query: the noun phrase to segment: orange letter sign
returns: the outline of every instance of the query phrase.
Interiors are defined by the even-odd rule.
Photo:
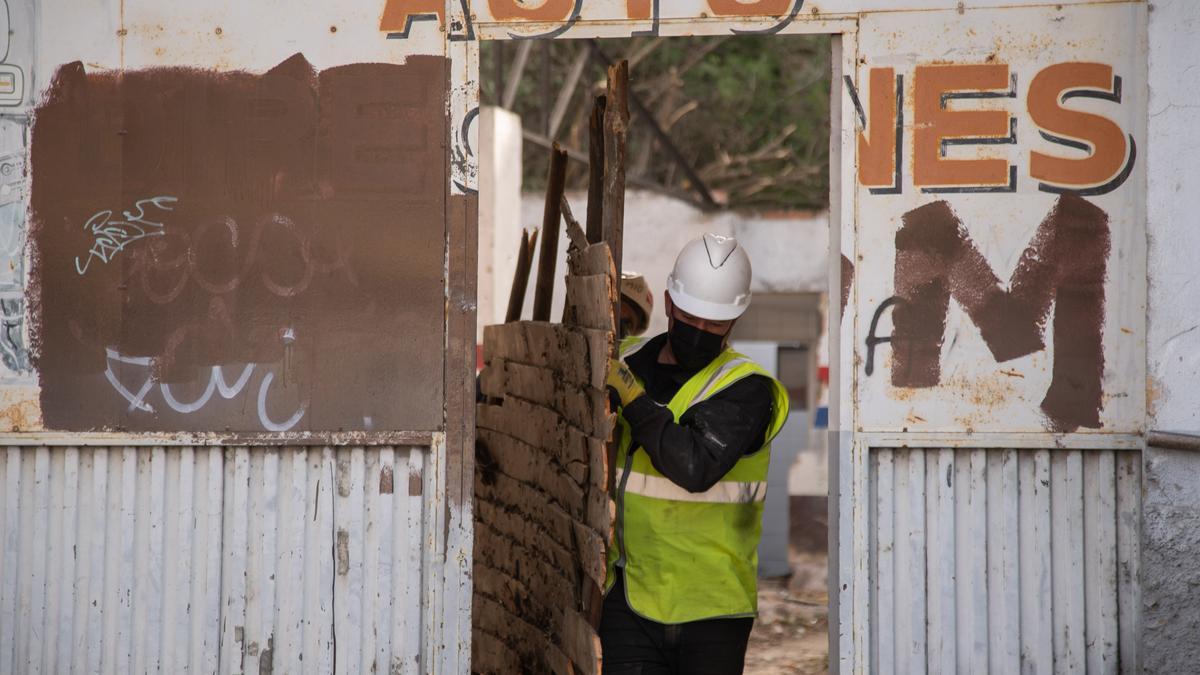
[[[522,21],[555,22],[565,21],[570,17],[574,5],[572,0],[546,0],[538,7],[527,7],[519,0],[488,0],[488,5],[494,19],[498,21]]]
[[[876,193],[898,191],[900,187],[899,167],[900,145],[900,97],[903,91],[899,91],[893,68],[872,68],[869,75],[869,112],[865,121],[865,128],[859,132],[857,140],[859,182],[864,186],[884,189],[871,191]]]
[[[387,0],[381,20],[380,30],[388,32],[388,37],[408,38],[414,20],[436,19],[443,25],[445,4],[444,0]]]
[[[926,192],[983,191],[998,192],[1015,190],[1015,168],[1002,158],[946,159],[947,145],[970,145],[982,143],[1015,143],[1015,136],[1010,135],[1010,114],[1001,110],[946,110],[948,102],[956,98],[986,98],[1005,97],[1011,94],[994,91],[1007,89],[1009,82],[1009,69],[1007,64],[917,66],[915,73],[914,116],[914,154],[913,175],[914,183]]]
[[[1027,104],[1031,118],[1041,130],[1042,137],[1051,142],[1090,153],[1087,157],[1071,159],[1049,155],[1034,151],[1030,155],[1030,175],[1039,182],[1039,189],[1048,192],[1073,192],[1085,195],[1104,194],[1121,185],[1128,176],[1134,162],[1136,150],[1132,137],[1128,138],[1119,126],[1108,118],[1062,107],[1064,100],[1074,97],[1102,98],[1119,103],[1121,98],[1121,79],[1113,76],[1111,66],[1095,63],[1068,62],[1050,66],[1037,73],[1030,85]]]
[[[716,15],[721,16],[780,16],[787,15],[789,11],[791,0],[753,0],[749,2],[740,2],[736,0],[709,0],[709,6]]]

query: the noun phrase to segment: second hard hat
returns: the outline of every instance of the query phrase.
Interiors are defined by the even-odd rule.
[[[673,303],[685,312],[701,318],[718,321],[736,319],[746,311],[750,303],[752,270],[749,257],[734,237],[708,233],[685,245],[677,257],[673,270],[667,280],[668,292]]]
[[[631,330],[630,334],[635,335],[643,333],[648,327],[653,308],[653,297],[645,278],[639,273],[631,271],[622,272],[620,290],[623,301],[629,303],[635,311],[638,320]]]

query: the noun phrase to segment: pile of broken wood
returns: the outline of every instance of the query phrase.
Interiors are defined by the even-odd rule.
[[[596,98],[590,122],[589,188],[585,228],[577,222],[563,193],[567,155],[555,144],[552,149],[531,322],[520,320],[539,233],[523,232],[505,324],[485,327],[480,386],[484,399],[477,407],[472,671],[479,673],[600,673],[601,655],[598,633],[607,549],[613,523],[611,438],[614,422],[605,389],[606,366],[619,338],[619,287],[625,188],[625,142],[628,126],[628,65],[623,62],[610,67],[607,95]],[[565,309],[560,323],[549,322],[561,223],[565,220],[568,244]]]

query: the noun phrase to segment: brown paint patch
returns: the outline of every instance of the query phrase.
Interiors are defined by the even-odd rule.
[[[1055,341],[1052,380],[1041,406],[1054,428],[1068,432],[1080,427],[1099,428],[1102,403],[1104,286],[1110,239],[1107,213],[1078,196],[1063,195],[1042,222],[1011,277],[1006,291],[960,221],[944,200],[908,212],[896,237],[895,289],[900,300],[894,311],[892,384],[898,387],[931,387],[940,384],[940,351],[944,336],[949,298],[953,296],[980,330],[996,361],[1003,362],[1044,349],[1043,335],[1052,303]]]
[[[841,308],[842,316],[844,316],[854,275],[855,266],[844,254],[841,257],[840,279],[841,284],[840,295]]]
[[[1035,179],[1058,187],[1079,188],[1103,184],[1121,172],[1127,156],[1128,145],[1125,134],[1117,124],[1105,117],[1062,107],[1062,95],[1068,91],[1084,89],[1101,92],[1112,92],[1114,88],[1113,70],[1111,66],[1098,63],[1067,62],[1053,65],[1040,70],[1030,84],[1027,103],[1029,113],[1035,124],[1053,137],[1086,143],[1090,148],[1090,156],[1081,159],[1059,157],[1032,151],[1030,155],[1030,175]]]
[[[389,466],[383,466],[380,471],[379,488],[379,494],[393,494],[393,469]]]
[[[167,68],[90,74],[78,62],[61,67],[36,115],[32,144],[31,244],[33,259],[33,333],[46,427],[65,430],[270,431],[309,431],[436,429],[442,425],[446,154],[446,59],[414,56],[404,64],[355,64],[316,72],[299,54],[264,74]]]
[[[914,184],[920,186],[1001,186],[1009,183],[1009,163],[1002,158],[948,159],[941,156],[942,139],[969,138],[995,138],[1008,136],[1010,114],[1002,110],[946,110],[943,99],[944,94],[1006,89],[1009,85],[1009,68],[1007,64],[921,65],[915,69],[914,88],[913,171]]]

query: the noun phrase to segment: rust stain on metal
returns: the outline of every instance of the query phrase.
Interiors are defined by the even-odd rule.
[[[447,59],[416,55],[399,64],[351,64],[318,72],[298,54],[263,74],[174,68],[89,73],[79,62],[60,67],[36,111],[31,152],[31,334],[46,428],[62,430],[273,432],[436,429],[442,424],[445,225]]]
[[[339,496],[343,498],[349,497],[351,492],[351,469],[349,459],[340,457],[337,461],[336,466],[336,487]]]
[[[339,577],[348,574],[350,562],[349,551],[349,534],[347,530],[343,529],[338,529],[336,535],[336,570]]]
[[[379,494],[393,494],[393,470],[391,466],[383,466],[380,471],[379,488]]]
[[[0,430],[16,432],[42,428],[41,413],[36,400],[31,399],[23,400],[11,395],[11,390],[0,391],[0,416]]]
[[[840,298],[842,315],[844,316],[854,275],[855,267],[853,263],[843,254],[841,257],[840,280]]]

